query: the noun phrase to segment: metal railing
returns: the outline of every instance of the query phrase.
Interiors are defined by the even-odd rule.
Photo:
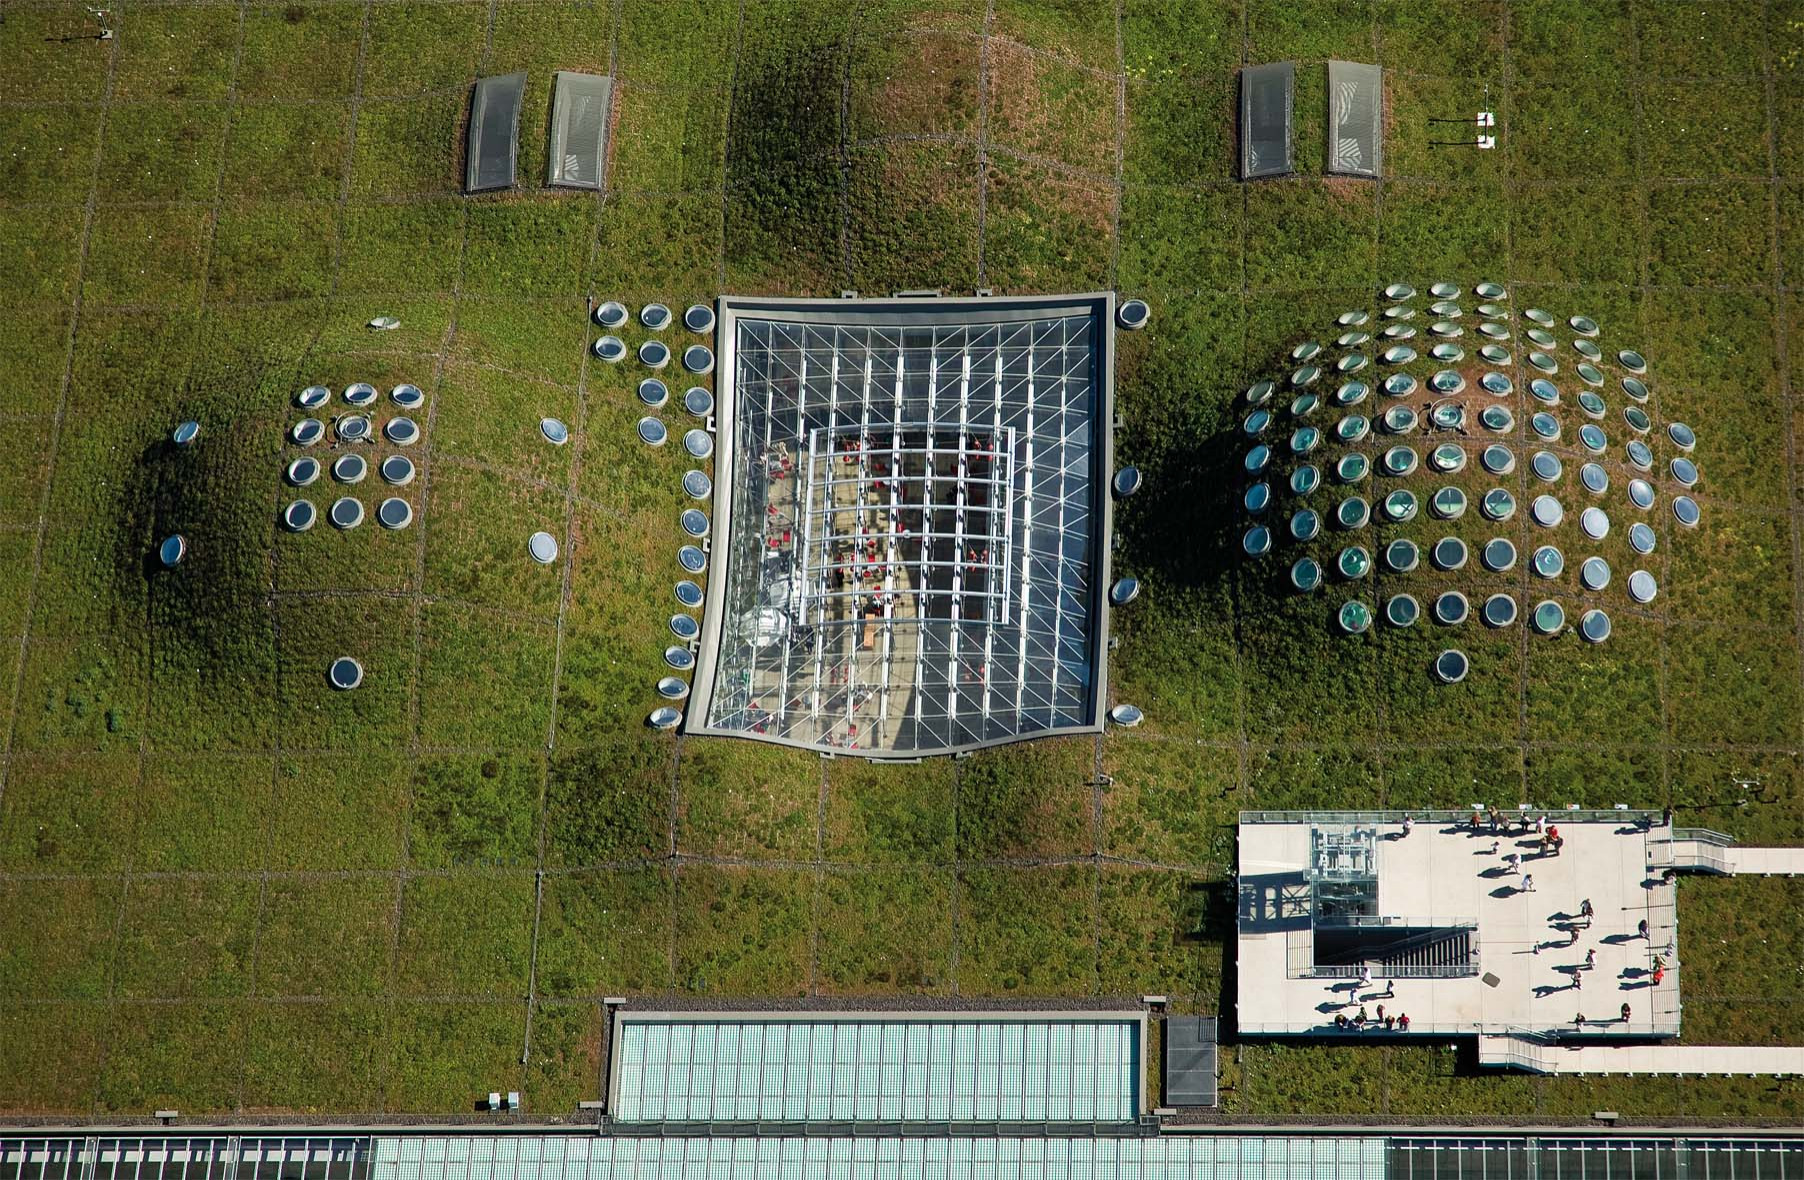
[[[1267,823],[1400,824],[1406,816],[1419,824],[1440,824],[1453,823],[1470,826],[1474,813],[1471,809],[1450,810],[1300,811],[1245,810],[1238,813],[1239,824],[1263,824]],[[1646,827],[1657,826],[1664,814],[1658,809],[1625,810],[1552,807],[1532,807],[1525,809],[1499,810],[1500,817],[1507,822],[1520,823],[1524,816],[1535,817],[1545,816],[1549,823],[1588,823],[1605,822],[1637,824]],[[1488,826],[1488,812],[1482,816],[1482,822]]]
[[[1478,920],[1473,917],[1448,918],[1444,917],[1412,917],[1385,915],[1346,914],[1316,916],[1315,923],[1318,927],[1382,928],[1387,927],[1417,927],[1425,930],[1455,930],[1476,929]]]
[[[1694,841],[1724,847],[1732,846],[1738,843],[1736,838],[1725,833],[1705,828],[1684,828],[1674,827],[1670,838],[1673,842]]]
[[[1462,965],[1449,965],[1383,966],[1381,970],[1372,971],[1373,980],[1385,979],[1459,978],[1480,974],[1480,964],[1476,961]],[[1315,965],[1302,978],[1344,979],[1358,978],[1364,967],[1360,965]]]

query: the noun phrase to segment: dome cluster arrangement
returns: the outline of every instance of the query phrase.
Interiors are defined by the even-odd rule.
[[[1243,551],[1250,560],[1280,563],[1290,592],[1337,591],[1336,626],[1344,634],[1415,626],[1424,615],[1451,630],[1475,621],[1500,629],[1525,621],[1548,637],[1572,629],[1589,642],[1603,642],[1611,634],[1610,607],[1645,608],[1660,592],[1652,566],[1663,520],[1695,528],[1701,509],[1688,493],[1699,481],[1693,429],[1681,422],[1660,423],[1646,358],[1635,349],[1606,347],[1599,323],[1583,314],[1562,318],[1537,307],[1514,311],[1506,288],[1486,281],[1470,291],[1442,281],[1420,294],[1406,283],[1385,287],[1378,315],[1360,309],[1341,314],[1327,342],[1308,339],[1291,350],[1291,372],[1254,383],[1244,394],[1239,428],[1246,441]],[[1462,680],[1469,667],[1463,652],[1449,648],[1434,664],[1443,681]],[[1495,591],[1471,596],[1474,581],[1495,580]]]
[[[594,306],[589,318],[605,332],[590,344],[591,355],[604,362],[619,363],[632,354],[651,374],[638,380],[634,394],[648,413],[635,424],[638,438],[648,446],[663,447],[671,433],[659,414],[671,401],[671,388],[656,373],[671,364],[673,348],[657,335],[677,321],[667,304],[652,302],[641,307],[636,320],[648,335],[634,352],[617,332],[626,329],[634,317],[624,303],[609,299]],[[693,671],[701,625],[691,612],[700,609],[705,593],[692,577],[675,582],[674,592],[681,610],[670,617],[669,628],[677,642],[665,648],[664,659],[674,673]],[[685,540],[678,549],[678,561],[686,575],[701,576],[707,568],[706,540],[711,522],[707,512],[692,506],[681,511],[679,521]],[[654,708],[646,722],[659,731],[674,729],[683,719],[677,703],[689,697],[690,683],[680,675],[666,675],[656,682],[657,695],[671,703]],[[688,459],[705,464],[714,452],[714,433],[708,424],[687,429],[680,442]],[[708,344],[697,342],[683,347],[680,367],[694,378],[704,378],[715,369],[715,354]],[[694,384],[682,394],[680,405],[689,415],[707,422],[715,412],[714,394],[704,385]],[[685,329],[700,336],[713,332],[717,322],[713,308],[700,303],[687,307],[680,320]],[[706,502],[712,494],[712,479],[706,471],[691,467],[682,477],[683,492],[692,500]],[[563,423],[548,419],[541,425],[548,440],[561,445],[568,432]]]
[[[342,389],[342,400],[350,409],[331,417],[329,425],[318,416],[301,417],[286,431],[286,442],[304,450],[323,443],[339,452],[329,464],[307,453],[286,461],[283,479],[293,489],[309,488],[325,474],[346,493],[333,500],[325,515],[333,526],[344,531],[361,526],[365,519],[364,502],[350,491],[374,470],[384,483],[396,488],[411,483],[417,470],[413,461],[398,450],[373,463],[357,449],[384,443],[395,448],[409,448],[421,439],[421,428],[411,413],[424,407],[425,394],[414,384],[403,383],[391,389],[388,399],[400,412],[378,424],[370,410],[381,398],[376,386],[367,382],[355,382]],[[415,513],[407,500],[399,496],[388,496],[376,506],[376,521],[388,530],[404,529],[411,524]],[[286,504],[281,517],[284,529],[295,534],[312,528],[320,513],[304,494]],[[331,388],[313,384],[294,396],[295,405],[301,410],[330,415]]]

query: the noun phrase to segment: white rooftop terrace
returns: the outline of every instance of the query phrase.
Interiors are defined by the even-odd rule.
[[[1362,1033],[1336,1026],[1337,1014],[1408,1014],[1409,1034],[1554,1033],[1609,1037],[1677,1036],[1680,1008],[1674,887],[1661,871],[1670,832],[1657,813],[1551,811],[1544,813],[1564,841],[1559,855],[1542,855],[1540,836],[1513,823],[1494,835],[1488,821],[1474,831],[1471,813],[1418,813],[1407,837],[1399,813],[1243,813],[1239,829],[1238,1029],[1250,1035],[1360,1036],[1386,1033],[1383,1023],[1369,1019]],[[1375,829],[1377,914],[1409,927],[1475,922],[1476,971],[1414,978],[1373,962],[1371,983],[1359,983],[1357,966],[1316,969],[1310,898],[1313,827]],[[1532,889],[1505,862],[1518,853]],[[1652,981],[1652,959],[1659,953],[1665,968],[1660,985]],[[1586,898],[1595,912],[1588,922],[1578,916]],[[1587,952],[1595,952],[1594,967],[1584,969]]]

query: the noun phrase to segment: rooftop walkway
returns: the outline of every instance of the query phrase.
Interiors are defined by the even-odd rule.
[[[1693,870],[1725,875],[1804,875],[1804,847],[1741,847],[1730,836],[1705,829],[1674,828],[1670,843],[1665,846],[1665,863],[1678,870]],[[1657,847],[1654,854],[1655,863],[1662,862],[1662,850]]]
[[[1545,1044],[1509,1035],[1484,1035],[1479,1038],[1479,1060],[1482,1065],[1521,1069],[1542,1074],[1793,1075],[1804,1075],[1804,1046],[1701,1046],[1658,1044],[1634,1045],[1610,1044]]]

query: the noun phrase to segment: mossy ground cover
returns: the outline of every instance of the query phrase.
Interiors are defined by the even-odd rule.
[[[1667,2],[1058,4],[683,0],[157,5],[121,13],[116,40],[92,41],[79,5],[24,2],[0,21],[0,157],[0,705],[6,716],[0,811],[0,1107],[12,1113],[446,1115],[504,1081],[549,1117],[600,1091],[602,996],[736,1003],[811,997],[1037,1000],[1170,994],[1178,1010],[1233,1013],[1233,818],[1241,808],[1632,802],[1760,842],[1804,840],[1794,403],[1804,372],[1804,64],[1785,8]],[[684,303],[743,292],[1120,289],[1152,303],[1152,326],[1119,340],[1120,457],[1147,472],[1147,490],[1117,508],[1123,568],[1147,589],[1115,622],[1112,692],[1148,710],[1141,730],[888,768],[643,730],[674,599],[678,453],[636,443],[635,369],[588,360],[587,297]],[[1598,649],[1471,634],[1474,676],[1453,690],[1428,683],[1433,634],[1336,639],[1324,617],[1232,560],[1238,530],[1209,508],[1231,481],[1232,395],[1382,281],[1507,280],[1521,300],[1584,311],[1652,356],[1661,413],[1698,427],[1704,526],[1661,535],[1661,599]],[[1223,1062],[1227,1112],[1421,1120],[1578,1118],[1604,1106],[1644,1119],[1798,1119],[1799,1090],[1740,1078],[1607,1082],[1480,1075],[1468,1045],[1336,1048],[1233,1043]],[[293,391],[361,379],[426,389],[411,530],[277,532]],[[1788,881],[1682,882],[1687,1040],[1776,1044],[1804,1027],[1799,888]],[[616,72],[612,187],[605,197],[543,189],[543,120],[524,119],[517,193],[458,197],[469,79],[526,68],[529,112],[542,112],[555,68]],[[1232,181],[1237,66],[1297,59],[1299,178],[1245,187]],[[1320,178],[1326,57],[1389,65],[1385,181]],[[1430,149],[1426,118],[1464,113],[1483,95],[1504,122],[1497,153]],[[176,527],[196,556],[173,576],[144,559]],[[176,461],[161,441],[182,416],[203,421],[202,450]],[[334,694],[322,671],[340,653],[364,661],[365,687]],[[569,570],[524,560],[533,529],[559,537]],[[1473,513],[1443,531],[1477,545],[1489,532]],[[539,417],[571,424],[569,447],[543,444]]]

